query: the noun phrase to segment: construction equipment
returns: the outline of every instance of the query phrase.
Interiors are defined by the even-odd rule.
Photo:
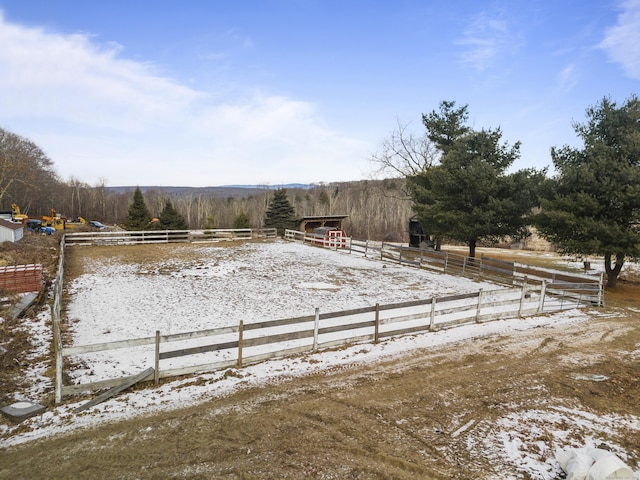
[[[12,204],[11,207],[12,221],[18,223],[26,223],[29,217],[25,214],[22,214],[18,205],[16,204]]]
[[[81,226],[86,226],[87,222],[83,217],[78,217],[72,221],[67,221],[66,217],[58,213],[52,207],[50,216],[42,216],[41,218],[43,225],[54,228],[56,230],[61,230],[73,228]]]

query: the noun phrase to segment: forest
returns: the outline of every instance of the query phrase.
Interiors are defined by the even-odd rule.
[[[90,185],[78,179],[61,180],[56,173],[54,163],[30,140],[0,128],[0,199],[0,211],[10,211],[12,203],[18,205],[22,212],[32,218],[50,215],[52,209],[71,220],[78,217],[99,221],[108,225],[121,225],[126,219],[136,186],[110,187],[105,179],[96,185]],[[329,214],[349,215],[343,226],[349,235],[361,239],[396,241],[408,241],[408,222],[412,214],[412,204],[403,177],[321,184],[287,188],[287,196],[298,217]],[[139,186],[151,216],[158,216],[168,199],[176,211],[184,217],[190,229],[219,228],[232,228],[235,220],[241,213],[248,216],[251,227],[258,228],[263,226],[267,210],[277,186],[257,186],[253,188],[192,188]],[[216,181],[213,177],[210,184],[215,185]]]

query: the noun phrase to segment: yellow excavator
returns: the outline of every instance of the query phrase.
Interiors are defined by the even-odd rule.
[[[51,209],[51,216],[42,216],[41,219],[44,226],[48,226],[53,228],[56,230],[61,230],[68,229],[80,226],[85,226],[88,222],[82,217],[78,217],[72,221],[68,221],[66,217],[56,212],[55,209]]]
[[[26,223],[29,217],[25,214],[22,214],[18,205],[17,204],[13,204],[11,205],[12,211],[12,220],[15,222]]]

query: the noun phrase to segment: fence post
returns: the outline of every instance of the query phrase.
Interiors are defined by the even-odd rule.
[[[526,294],[526,282],[527,278],[525,275],[524,280],[524,282],[522,288],[521,296],[520,301],[518,313],[518,317],[521,317]]]
[[[375,315],[374,336],[374,342],[375,344],[379,343],[379,303],[376,303],[375,308]]]
[[[463,258],[462,272],[461,276],[464,277],[465,275],[466,264],[467,258],[465,255]]]
[[[382,261],[384,257],[383,258],[384,242],[381,242],[380,256],[380,260]]]
[[[429,329],[430,331],[434,331],[435,313],[436,301],[436,297],[432,297],[431,305],[430,318],[430,322]]]
[[[55,404],[61,403],[62,397],[62,380],[63,366],[62,343],[60,333],[59,323],[59,319],[54,318],[54,341],[56,358],[55,387]]]
[[[598,302],[598,306],[604,307],[604,294],[603,296],[604,289],[603,280],[604,276],[604,272],[601,272],[600,275],[599,283]]]
[[[238,368],[242,368],[242,361],[243,339],[243,322],[244,321],[240,320],[238,334],[239,332],[238,349],[238,365],[237,363]]]
[[[478,293],[478,301],[476,313],[476,323],[480,323],[480,316],[481,306],[483,294],[483,289],[480,289]]]
[[[544,308],[544,304],[546,292],[546,280],[542,280],[541,286],[540,299],[539,305],[537,314],[543,312]]]
[[[319,307],[316,307],[315,310],[314,331],[313,347],[313,351],[317,350],[318,345],[318,341],[319,319]]]
[[[443,272],[444,273],[446,274],[448,265],[448,252],[445,252],[445,259],[444,263]]]
[[[399,252],[399,263],[401,266],[402,262],[402,252],[403,250],[401,246],[398,250]]]
[[[160,357],[159,359],[160,353],[160,331],[156,329],[155,346],[155,366],[154,379],[155,385],[159,385],[159,363]]]

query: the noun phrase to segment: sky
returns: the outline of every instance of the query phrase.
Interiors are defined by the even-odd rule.
[[[640,69],[640,0],[446,0],[356,0],[168,1],[0,0],[0,127],[30,139],[48,155],[62,179],[109,185],[207,186],[336,182],[371,178],[377,166],[370,159],[400,123],[417,135],[423,135],[422,114],[436,110],[444,99],[468,106],[470,126],[476,129],[500,127],[509,146],[521,141],[520,156],[512,169],[552,167],[550,152],[552,146],[581,145],[571,124],[585,121],[585,110],[606,96],[621,104],[639,89]]]

